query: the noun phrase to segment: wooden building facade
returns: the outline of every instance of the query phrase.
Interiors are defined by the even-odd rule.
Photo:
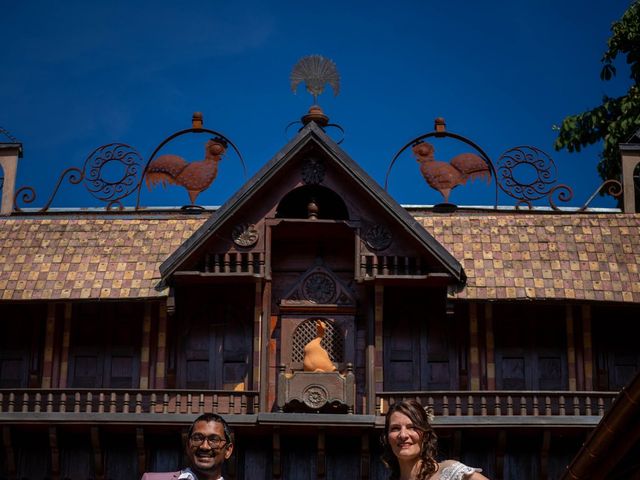
[[[225,478],[340,479],[384,479],[379,439],[388,405],[403,398],[416,398],[434,411],[442,454],[482,468],[491,479],[559,478],[621,390],[640,369],[640,214],[470,210],[439,214],[428,208],[402,208],[312,121],[221,208],[193,215],[176,211],[12,213],[0,219],[0,425],[2,436],[0,479],[132,479],[147,471],[173,470],[181,466],[185,427],[201,412],[224,414],[236,431],[236,449]],[[302,348],[314,335],[318,319],[328,326],[322,342],[340,371],[321,378],[302,371]]]

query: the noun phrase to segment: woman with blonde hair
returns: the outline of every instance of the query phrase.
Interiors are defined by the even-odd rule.
[[[392,404],[386,416],[384,437],[382,438],[384,449],[382,460],[391,473],[390,480],[489,480],[480,473],[480,469],[469,467],[457,461],[447,460],[439,463],[435,458],[437,453],[437,437],[430,423],[429,416],[423,407],[415,399]]]

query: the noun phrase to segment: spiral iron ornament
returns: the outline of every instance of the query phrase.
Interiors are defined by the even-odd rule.
[[[523,203],[527,203],[547,196],[559,187],[555,185],[557,180],[557,168],[551,157],[543,151],[535,147],[529,146],[519,146],[510,149],[503,153],[496,162],[497,182],[500,188],[507,194]],[[536,171],[533,180],[528,181],[518,177],[517,168],[527,165]]]
[[[114,203],[134,192],[140,185],[140,175],[143,169],[144,163],[141,155],[131,146],[119,143],[112,143],[97,148],[86,158],[84,169],[84,182],[87,189],[94,197],[102,201]],[[112,180],[107,179],[106,174],[107,169],[113,172],[115,170],[118,174],[116,179]]]

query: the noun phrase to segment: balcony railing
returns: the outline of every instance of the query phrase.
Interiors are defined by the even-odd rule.
[[[473,416],[490,417],[527,416],[535,417],[542,416],[550,417],[567,416],[602,416],[613,402],[619,392],[584,391],[473,391],[415,391],[411,392],[379,392],[376,397],[376,415],[385,414],[391,404],[399,401],[411,399],[419,401],[423,406],[431,409],[436,417],[456,417]]]
[[[53,414],[70,413],[97,414],[155,414],[159,415],[172,414],[200,414],[206,412],[213,412],[229,415],[253,414],[258,412],[258,391],[220,391],[170,390],[86,389],[0,389],[0,413],[49,413]]]

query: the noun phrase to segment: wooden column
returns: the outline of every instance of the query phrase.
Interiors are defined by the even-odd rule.
[[[142,427],[138,427],[136,430],[136,449],[137,453],[138,475],[136,476],[140,477],[146,470],[146,455],[144,437],[144,431]]]
[[[366,414],[372,415],[376,413],[375,411],[376,407],[375,403],[376,385],[375,379],[376,337],[375,295],[370,287],[366,294],[367,316],[366,347],[365,348],[365,375],[366,407]]]
[[[326,438],[324,430],[320,429],[318,432],[317,437],[317,478],[322,479],[326,478]]]
[[[263,341],[262,337],[263,337],[262,327],[263,323],[262,300],[262,284],[259,280],[255,285],[254,306],[253,333],[252,364],[252,385],[248,387],[253,390],[259,390],[260,388],[262,376],[262,356],[261,356]]]
[[[551,433],[549,430],[543,430],[543,438],[541,447],[540,464],[540,476],[541,480],[549,480],[549,463],[550,455]]]
[[[361,437],[360,472],[361,480],[368,480],[370,477],[370,440],[369,435],[365,433]]]
[[[566,325],[567,349],[568,384],[569,391],[576,391],[577,387],[576,354],[575,343],[575,326],[573,314],[573,308],[571,305],[567,305],[565,310]]]
[[[67,388],[68,382],[69,357],[70,341],[71,329],[72,307],[72,303],[65,303],[64,308],[64,319],[62,337],[62,347],[60,353],[60,369],[59,388]]]
[[[105,480],[104,461],[100,439],[100,432],[98,427],[90,427],[90,434],[92,449],[94,464],[94,470],[95,480]]]
[[[266,281],[262,289],[261,304],[261,325],[260,372],[259,406],[260,411],[265,412],[270,411],[275,401],[275,390],[270,390],[271,377],[273,374],[274,384],[276,375],[275,368],[275,340],[272,340],[271,336],[277,322],[277,317],[272,318],[271,313],[271,281]],[[270,366],[274,369],[271,372]]]
[[[506,448],[507,438],[507,434],[506,430],[500,430],[498,434],[497,444],[496,448],[495,467],[495,472],[496,476],[495,480],[503,480],[504,476],[504,468]]]
[[[155,384],[155,389],[162,389],[166,388],[166,381],[167,337],[167,320],[166,309],[160,306],[159,311],[157,338],[157,352],[156,361]]]
[[[475,391],[480,390],[480,368],[479,345],[479,330],[477,310],[477,305],[474,301],[469,304],[469,321],[470,343],[470,390]]]
[[[375,304],[374,321],[375,346],[374,359],[374,379],[375,383],[374,398],[374,404],[375,402],[375,392],[383,391],[384,387],[383,353],[383,334],[384,300],[384,286],[382,285],[376,284],[374,288],[374,300]]]
[[[58,447],[57,427],[49,427],[49,445],[51,461],[51,480],[60,480],[60,455]]]
[[[144,313],[142,329],[142,341],[140,357],[140,376],[139,389],[148,389],[150,386],[150,361],[151,327],[151,315],[152,303],[148,302],[144,304]]]
[[[47,313],[45,329],[45,337],[44,348],[43,365],[42,388],[52,388],[53,382],[53,363],[55,339],[56,315],[55,316],[56,307],[54,303],[47,303]]]
[[[495,343],[493,325],[492,304],[488,303],[485,306],[485,330],[486,352],[486,359],[487,365],[486,369],[487,375],[487,390],[496,390],[496,376],[495,353]]]
[[[591,311],[590,306],[586,305],[582,307],[583,344],[584,358],[585,386],[585,390],[589,391],[593,390],[594,381],[593,356],[591,326]]]
[[[9,478],[15,478],[16,474],[16,464],[12,441],[11,436],[11,430],[9,426],[2,426],[2,437],[6,463],[5,468]]]
[[[280,479],[282,474],[281,453],[280,434],[277,428],[273,430],[272,443],[272,474],[274,479]]]

